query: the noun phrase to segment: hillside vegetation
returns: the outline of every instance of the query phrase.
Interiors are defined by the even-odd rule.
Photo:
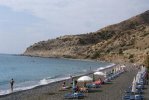
[[[119,23],[117,24],[111,25],[99,30],[98,31],[85,34],[77,35],[68,35],[45,41],[43,41],[36,43],[29,47],[27,49],[24,53],[24,55],[32,56],[49,57],[62,57],[71,58],[92,59],[96,59],[110,61],[120,61],[143,63],[144,59],[149,52],[149,11],[146,11],[146,12]]]

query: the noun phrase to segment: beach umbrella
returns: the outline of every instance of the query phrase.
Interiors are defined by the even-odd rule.
[[[75,81],[76,80],[73,80],[72,89],[74,94],[76,86]]]
[[[116,68],[114,68],[114,74],[118,73],[117,72]]]
[[[136,76],[136,82],[139,83],[141,78],[141,73],[139,71]]]
[[[76,84],[75,85],[75,80],[73,80],[72,88],[75,88]]]
[[[115,73],[115,69],[114,67],[112,73],[115,74],[116,72]]]
[[[136,82],[135,76],[132,83],[133,84],[137,83]]]
[[[95,77],[93,73],[93,83],[95,81]]]
[[[121,71],[121,67],[119,67],[119,71]]]
[[[98,75],[105,76],[106,74],[102,72],[95,72],[94,75]]]
[[[117,73],[119,69],[117,68],[119,67],[116,67],[116,71]]]
[[[108,76],[108,75],[106,71],[105,72],[105,75],[104,75],[106,79]]]
[[[136,84],[133,84],[132,87],[132,93],[136,93],[137,89],[136,91]]]
[[[139,77],[137,75],[136,77],[136,83],[139,83],[140,81]]]
[[[141,72],[144,73],[146,71],[146,67],[142,66],[141,68]]]
[[[120,67],[124,68],[127,66],[123,65]]]
[[[132,93],[135,93],[137,91],[136,88],[136,83],[135,76],[132,84]]]
[[[123,71],[126,66],[124,65],[123,65],[121,67]]]
[[[88,76],[83,76],[77,79],[79,80],[76,81],[81,82],[90,82],[94,80],[90,77]]]

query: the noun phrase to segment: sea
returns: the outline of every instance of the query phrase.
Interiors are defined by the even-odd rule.
[[[113,65],[113,64],[105,62],[96,61],[86,60],[76,60],[72,59],[56,58],[45,58],[35,57],[23,56],[7,54],[0,54],[0,95],[10,94],[10,80],[13,78],[15,82],[14,85],[14,90],[15,92],[29,89],[42,85],[45,85],[54,82],[62,80],[69,79],[71,75],[72,76],[76,76],[85,74],[91,71],[95,71],[100,68],[102,68]]]

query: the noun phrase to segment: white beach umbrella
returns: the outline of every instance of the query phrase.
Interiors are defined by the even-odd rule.
[[[83,76],[77,79],[79,80],[76,81],[81,82],[90,82],[94,80],[90,77],[88,76]]]
[[[136,76],[136,83],[139,83],[140,82],[140,78]]]
[[[136,83],[132,85],[132,92],[135,93],[136,93],[137,89],[136,91]]]
[[[134,76],[134,79],[132,83],[132,92],[135,93],[136,91],[136,80]]]
[[[126,66],[124,65],[121,66],[122,70],[124,70]]]
[[[118,67],[115,67],[115,71],[118,72]]]
[[[95,72],[94,75],[98,75],[105,76],[106,74],[102,72]]]
[[[141,70],[145,69],[144,68],[144,66],[141,66]]]
[[[124,68],[127,66],[123,65],[120,67]]]
[[[141,73],[144,73],[146,71],[146,67],[142,66],[141,69]]]
[[[141,78],[141,73],[139,71],[136,76],[136,82],[139,83]]]
[[[118,73],[117,72],[115,67],[114,70],[114,74]]]
[[[107,71],[103,72],[105,73],[105,76],[103,77],[107,78],[108,76],[108,75]]]
[[[121,67],[119,67],[119,71],[121,71]]]
[[[135,76],[132,83],[133,84],[137,83],[136,82]]]

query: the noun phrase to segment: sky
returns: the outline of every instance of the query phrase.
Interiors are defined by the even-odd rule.
[[[44,40],[52,39],[60,36],[67,35],[87,33],[96,31],[108,25],[114,24],[129,18],[136,15],[144,12],[149,9],[149,0],[0,0],[0,53],[19,54],[23,53],[26,49],[26,48],[35,43]]]

